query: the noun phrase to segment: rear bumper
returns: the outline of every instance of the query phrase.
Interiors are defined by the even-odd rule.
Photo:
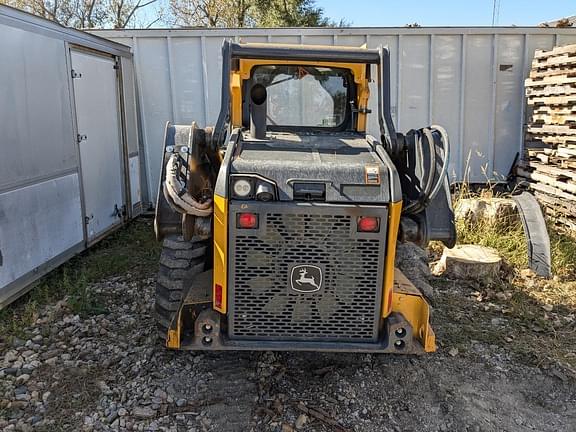
[[[435,335],[429,323],[429,306],[421,294],[400,271],[396,270],[394,284],[392,313],[384,319],[379,338],[376,342],[289,341],[230,339],[224,328],[223,315],[210,308],[202,310],[194,321],[193,328],[184,328],[183,323],[187,321],[184,317],[190,314],[191,303],[182,305],[168,334],[167,348],[195,351],[304,351],[415,354],[422,354],[435,351]]]
[[[222,331],[220,323],[220,314],[212,310],[206,310],[196,319],[194,336],[183,340],[179,349],[186,350],[218,351],[225,350],[278,351],[307,351],[330,352],[388,353],[403,354],[421,354],[425,353],[424,347],[413,333],[412,328],[400,313],[394,313],[385,320],[385,328],[382,332],[382,339],[374,343],[342,342],[307,341],[281,341],[259,340],[232,340],[227,337],[226,333]]]

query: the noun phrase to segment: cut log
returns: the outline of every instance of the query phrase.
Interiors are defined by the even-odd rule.
[[[495,249],[478,245],[466,244],[468,245],[458,245],[451,249],[445,248],[442,256],[440,260],[435,266],[433,270],[433,274],[449,278],[481,280],[485,281],[497,279],[502,262],[502,260]]]
[[[464,220],[470,223],[486,223],[491,225],[502,224],[509,224],[515,221],[519,221],[519,217],[517,211],[515,202],[513,200],[504,198],[473,198],[469,199],[460,199],[455,206],[455,216],[457,220]]]

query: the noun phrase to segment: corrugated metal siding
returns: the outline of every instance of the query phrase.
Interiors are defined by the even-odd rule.
[[[380,28],[313,29],[280,29],[149,30],[101,31],[96,33],[133,47],[135,59],[147,169],[148,197],[156,197],[164,124],[168,120],[178,123],[189,123],[194,120],[201,125],[210,125],[216,121],[220,102],[221,60],[220,47],[224,38],[253,42],[342,45],[377,47],[382,44],[389,47],[391,54],[392,110],[399,132],[436,123],[447,127],[454,148],[450,171],[453,182],[467,179],[473,182],[483,182],[488,178],[497,179],[507,175],[517,153],[521,149],[524,118],[523,80],[527,75],[534,50],[576,42],[576,29],[536,28]],[[378,132],[376,117],[369,120],[369,130],[373,135]]]
[[[124,123],[126,136],[126,146],[134,164],[138,163],[138,131],[133,80],[132,57],[129,49],[105,39],[96,37],[8,7],[0,4],[0,163],[0,309],[26,291],[32,282],[86,247],[85,218],[86,214],[84,177],[79,160],[79,145],[77,141],[77,105],[71,77],[71,47],[96,50],[122,57]],[[133,188],[132,204],[140,201],[138,183]],[[139,183],[138,169],[133,169],[134,175],[130,178]],[[110,193],[100,185],[101,194]],[[95,112],[91,115],[96,118],[100,113]],[[111,63],[110,71],[116,76]],[[97,182],[89,185],[98,188]]]

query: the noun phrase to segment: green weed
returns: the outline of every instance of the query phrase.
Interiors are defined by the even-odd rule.
[[[31,291],[6,308],[0,311],[0,338],[23,337],[25,328],[37,320],[39,307],[68,298],[68,305],[73,313],[84,315],[96,314],[106,312],[103,301],[89,288],[91,284],[105,278],[129,273],[131,277],[140,278],[152,276],[157,270],[160,245],[155,240],[151,222],[145,218],[132,222],[88,250],[80,254],[39,280]]]

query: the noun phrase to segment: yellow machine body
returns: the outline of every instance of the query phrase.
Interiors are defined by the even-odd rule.
[[[198,286],[182,299],[180,306],[174,315],[166,339],[166,346],[173,349],[240,350],[299,350],[416,353],[432,352],[436,349],[434,332],[430,324],[430,309],[424,297],[407,278],[394,266],[402,211],[402,200],[387,202],[387,213],[384,260],[380,264],[383,269],[380,315],[381,331],[387,332],[386,341],[371,348],[369,344],[337,343],[328,344],[277,342],[271,339],[262,344],[257,341],[232,341],[226,337],[226,319],[229,312],[229,283],[231,261],[230,240],[231,213],[229,193],[224,193],[216,187],[213,196],[212,239],[212,269],[206,272],[204,284],[208,283],[209,290]],[[357,61],[353,62],[305,59],[269,58],[240,58],[231,63],[227,88],[229,92],[228,106],[231,135],[241,134],[246,124],[244,104],[247,98],[246,83],[250,81],[254,67],[266,65],[282,65],[336,68],[348,70],[353,78],[356,113],[353,128],[358,134],[367,132],[368,103],[370,95],[371,69],[373,65]],[[349,47],[312,47],[327,52],[327,58],[332,50],[345,53]],[[412,340],[404,345],[403,339],[407,333]],[[281,50],[288,50],[290,46],[281,45]],[[262,45],[245,45],[257,49]],[[228,182],[228,177],[218,181]],[[265,44],[269,49],[275,45]],[[358,47],[349,51],[358,52]],[[302,47],[293,45],[294,50]]]

